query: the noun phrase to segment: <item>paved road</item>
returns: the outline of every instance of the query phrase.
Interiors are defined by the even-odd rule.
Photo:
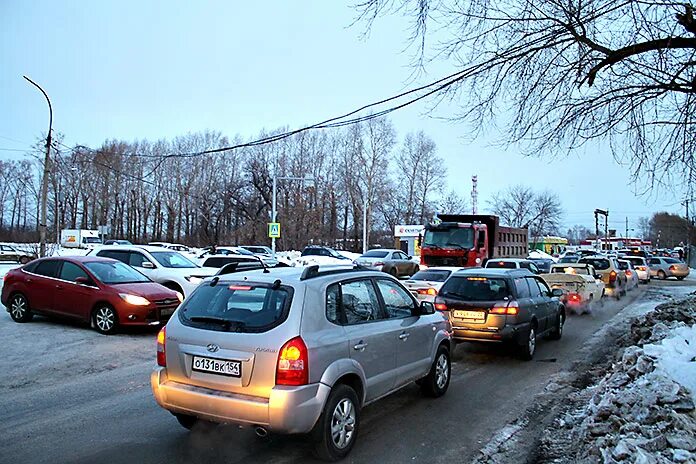
[[[230,426],[184,431],[171,415],[158,407],[151,396],[148,377],[153,365],[155,332],[139,331],[106,338],[84,327],[40,318],[29,324],[14,324],[5,312],[0,317],[0,337],[3,355],[0,359],[0,409],[2,416],[0,423],[0,463],[169,463],[282,463],[311,461],[308,445],[299,437],[277,437],[261,440],[249,429]],[[685,294],[696,282],[657,282],[633,291],[619,303],[611,302],[590,315],[570,317],[562,341],[544,341],[540,343],[535,361],[525,363],[494,346],[461,345],[455,350],[452,383],[446,396],[435,400],[424,398],[414,385],[364,409],[359,440],[347,462],[469,462],[497,430],[520,415],[529,405],[529,399],[542,390],[551,375],[571,365],[583,344],[594,332],[630,303],[664,298],[671,293]]]

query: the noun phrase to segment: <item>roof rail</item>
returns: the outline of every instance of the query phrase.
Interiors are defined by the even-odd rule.
[[[320,265],[312,265],[305,268],[302,273],[300,279],[302,281],[322,276],[336,274],[353,272],[370,271],[377,271],[374,269],[369,268],[359,265],[354,265],[353,267],[349,267],[331,268],[319,271]]]

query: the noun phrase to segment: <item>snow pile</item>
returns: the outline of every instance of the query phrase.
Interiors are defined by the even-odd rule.
[[[570,445],[565,456],[555,458],[555,462],[653,463],[696,462],[696,416],[695,412],[696,390],[696,300],[692,297],[677,303],[669,303],[658,306],[655,311],[637,319],[632,325],[628,346],[597,385],[582,391],[569,401],[580,399],[581,406],[557,419],[555,424],[561,435],[568,435],[563,441]],[[550,437],[544,444],[552,448],[554,438]]]
[[[528,258],[535,259],[550,259],[557,263],[558,259],[547,253],[540,250],[534,250],[529,252],[528,257]]]

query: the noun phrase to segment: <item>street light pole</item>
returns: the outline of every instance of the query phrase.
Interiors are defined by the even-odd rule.
[[[50,100],[45,91],[36,83],[26,76],[22,76],[29,82],[41,91],[47,101],[49,109],[49,127],[46,139],[46,149],[41,190],[40,207],[39,232],[40,236],[40,257],[46,256],[47,210],[48,180],[50,172],[50,154],[52,123],[52,108]]]

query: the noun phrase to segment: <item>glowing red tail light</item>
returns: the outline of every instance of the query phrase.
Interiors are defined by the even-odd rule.
[[[432,288],[422,289],[418,289],[417,292],[420,295],[427,295],[432,296],[437,295],[437,291],[436,289],[431,287]]]
[[[166,367],[166,353],[165,349],[166,333],[166,327],[163,327],[159,332],[157,336],[157,365],[159,366]]]
[[[677,267],[673,265],[672,264],[669,268],[670,271],[676,271],[677,269]]]
[[[609,279],[610,283],[612,283],[616,280],[617,276],[617,274],[616,272],[612,270],[609,275]]]
[[[632,274],[632,272],[630,270],[626,270],[625,272],[626,276],[630,277]]]
[[[281,349],[278,357],[276,373],[276,385],[280,385],[297,386],[309,384],[308,350],[302,338],[298,336],[285,343]]]
[[[489,310],[489,314],[510,315],[517,315],[519,312],[519,306],[516,301],[512,301],[506,304],[502,303],[494,307]]]
[[[581,295],[580,295],[576,293],[571,293],[569,294],[568,295],[568,301],[574,302],[578,302],[581,301]]]
[[[435,303],[435,309],[438,311],[447,311],[448,309],[447,305],[443,303]]]

